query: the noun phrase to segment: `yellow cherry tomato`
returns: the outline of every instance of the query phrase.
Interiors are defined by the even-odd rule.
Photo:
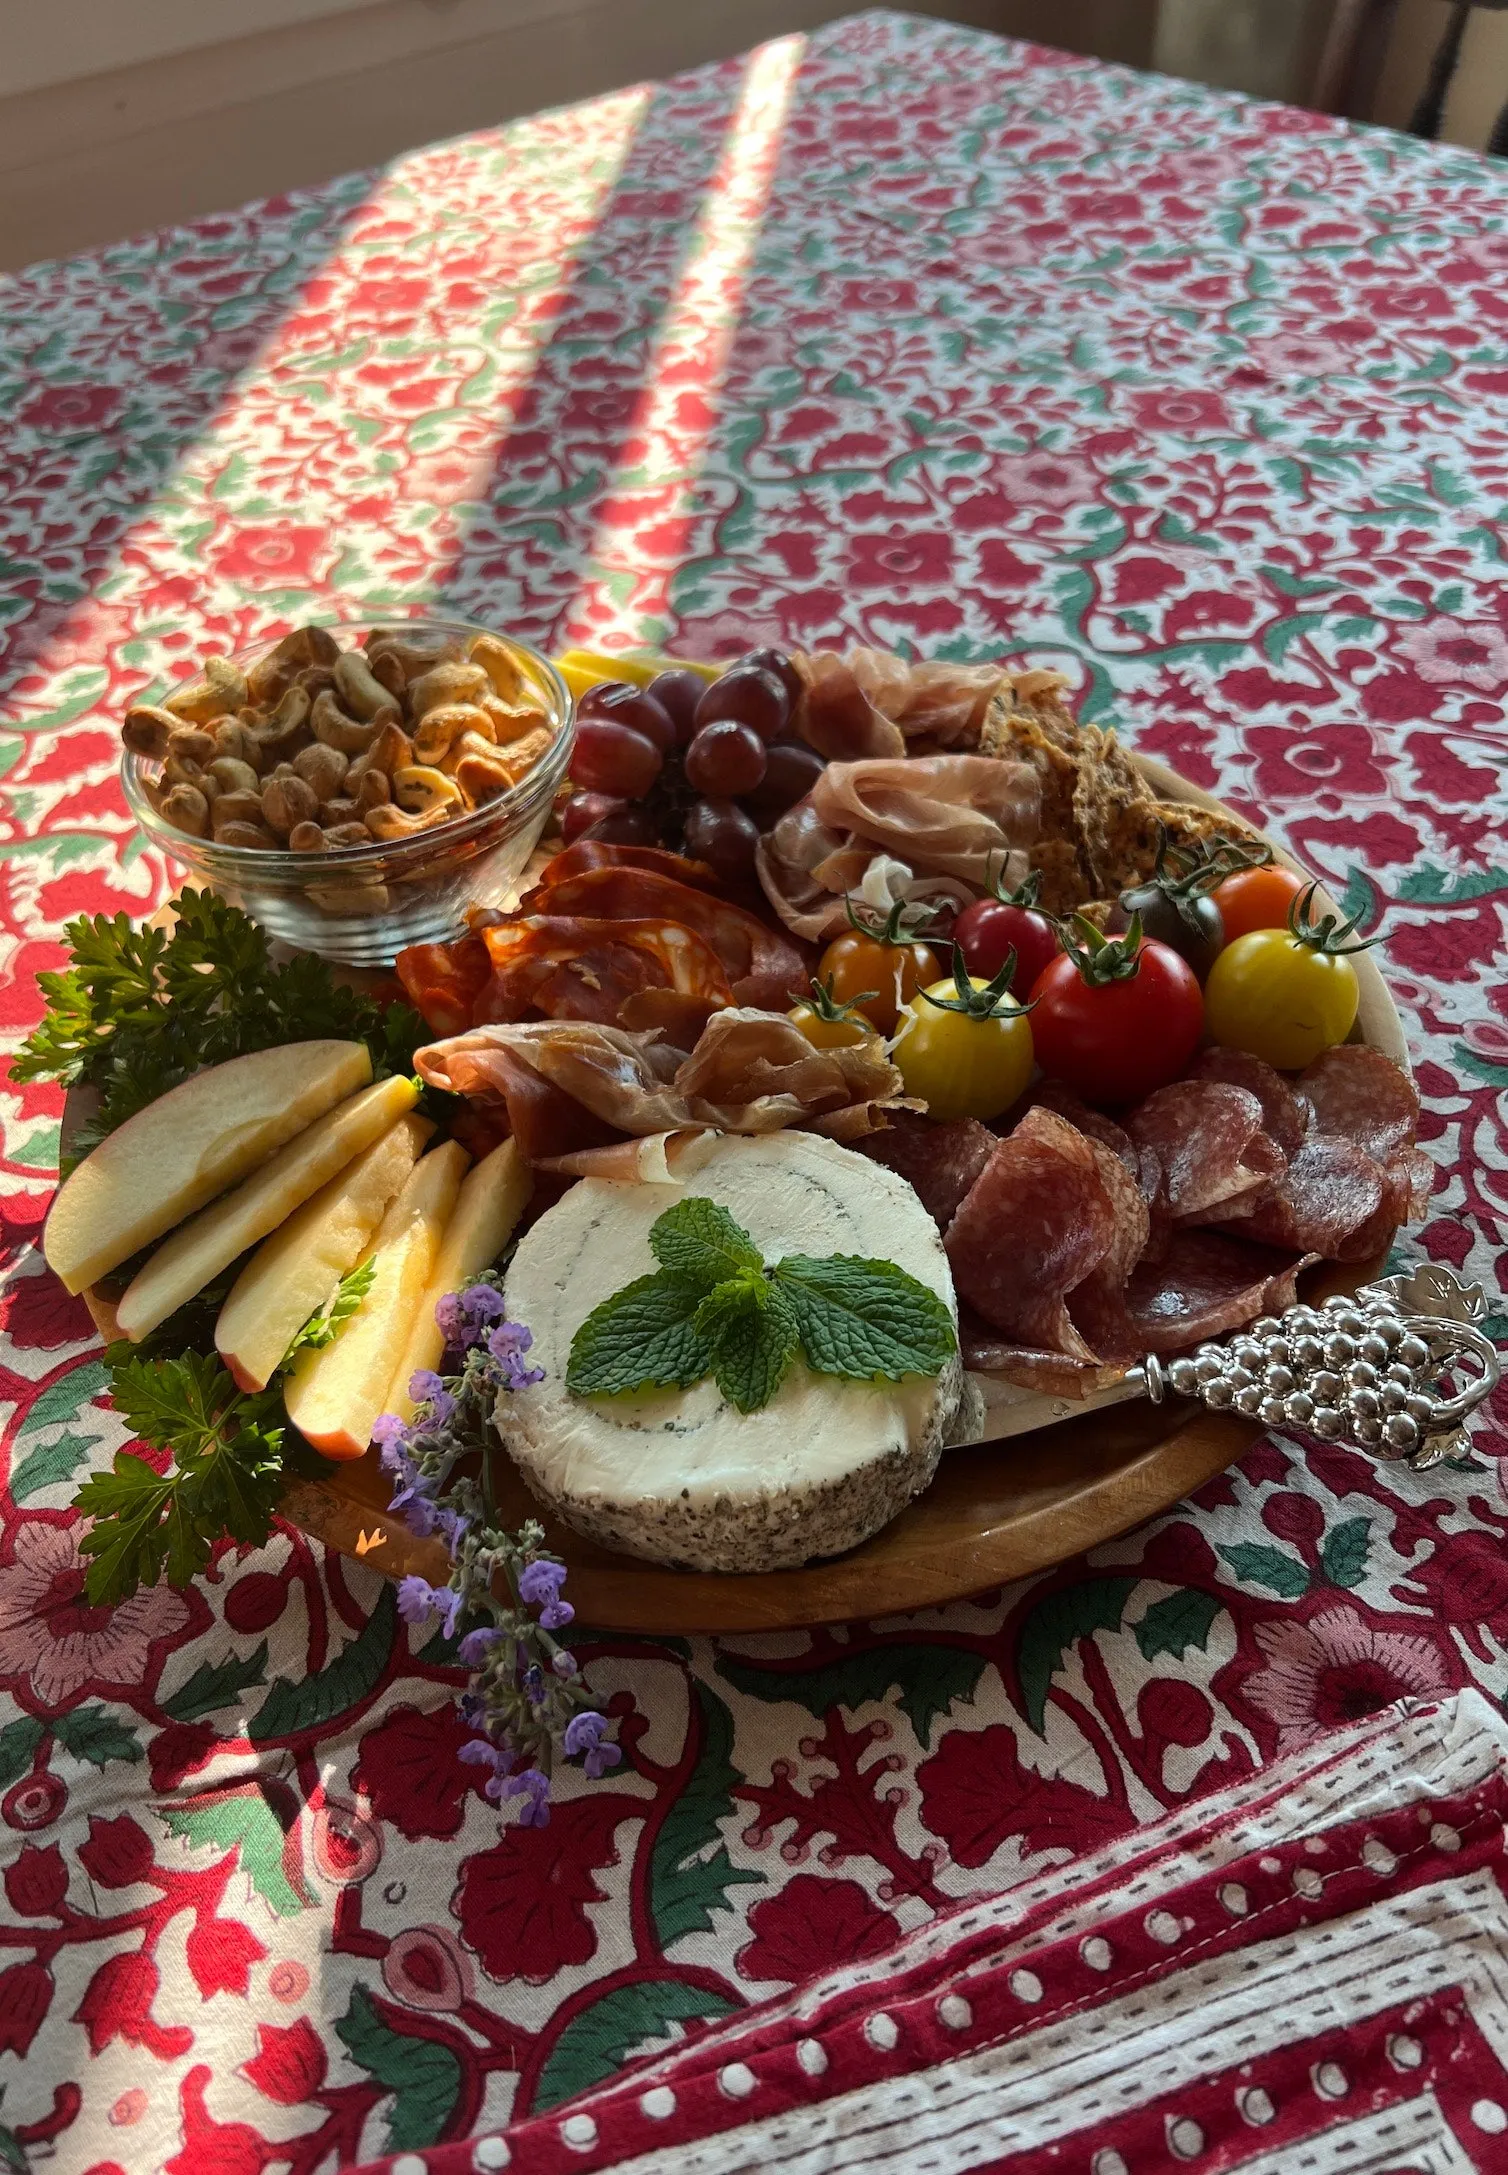
[[[867,1019],[841,1009],[825,1012],[815,1003],[803,1002],[792,1008],[788,1015],[808,1041],[819,1050],[858,1046],[875,1035],[875,1030]]]
[[[1204,996],[1206,1029],[1217,1044],[1243,1050],[1286,1072],[1301,1070],[1328,1048],[1345,1041],[1356,1018],[1360,988],[1350,957],[1318,949],[1286,929],[1259,927],[1238,938],[1220,953],[1207,979]]]
[[[969,988],[980,997],[977,1013],[958,1009],[961,985],[952,979],[937,981],[905,1006],[892,1054],[909,1094],[926,1101],[929,1115],[939,1120],[990,1119],[1005,1112],[1027,1088],[1035,1061],[1029,1016],[1009,994],[996,996],[983,978],[968,977]]]

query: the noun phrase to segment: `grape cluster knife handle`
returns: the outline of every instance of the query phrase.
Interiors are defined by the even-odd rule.
[[[1313,1306],[1299,1304],[1279,1316],[1263,1317],[1224,1341],[1203,1343],[1189,1354],[1168,1360],[1152,1355],[1108,1389],[1081,1401],[1037,1398],[1023,1393],[993,1408],[974,1440],[995,1439],[1145,1394],[1157,1403],[1174,1395],[1330,1442],[1353,1444],[1378,1458],[1424,1470],[1467,1454],[1469,1418],[1501,1378],[1500,1354],[1479,1325],[1487,1310],[1482,1290],[1429,1263]]]

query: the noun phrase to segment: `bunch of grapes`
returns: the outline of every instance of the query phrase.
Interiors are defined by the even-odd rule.
[[[581,698],[571,776],[576,790],[564,811],[561,824],[567,844],[584,835],[616,843],[667,846],[708,862],[719,876],[733,885],[751,880],[758,836],[808,792],[824,767],[821,756],[791,735],[802,684],[789,656],[764,648],[742,658],[710,684],[686,669],[661,672],[645,689],[619,682],[597,685]]]

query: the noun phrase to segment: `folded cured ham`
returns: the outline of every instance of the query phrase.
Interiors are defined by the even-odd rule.
[[[733,1007],[713,1014],[688,1054],[653,1030],[633,1031],[593,1022],[543,1021],[486,1024],[419,1050],[414,1061],[422,1079],[441,1088],[504,1106],[508,1128],[531,1164],[636,1176],[644,1162],[622,1151],[622,1140],[711,1131],[767,1135],[795,1125],[849,1141],[884,1123],[884,1112],[904,1105],[902,1079],[877,1042],[819,1052],[786,1016]]]

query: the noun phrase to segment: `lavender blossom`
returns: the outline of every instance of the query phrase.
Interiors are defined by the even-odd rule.
[[[543,1826],[549,1823],[549,1782],[547,1777],[537,1769],[529,1768],[518,1773],[493,1777],[486,1786],[486,1794],[500,1799],[523,1798],[518,1820],[520,1827]]]
[[[621,1759],[621,1751],[616,1744],[603,1741],[608,1725],[606,1718],[596,1711],[586,1710],[576,1714],[567,1726],[563,1739],[563,1749],[567,1757],[584,1756],[583,1766],[589,1777],[596,1779],[607,1769],[617,1766]]]

